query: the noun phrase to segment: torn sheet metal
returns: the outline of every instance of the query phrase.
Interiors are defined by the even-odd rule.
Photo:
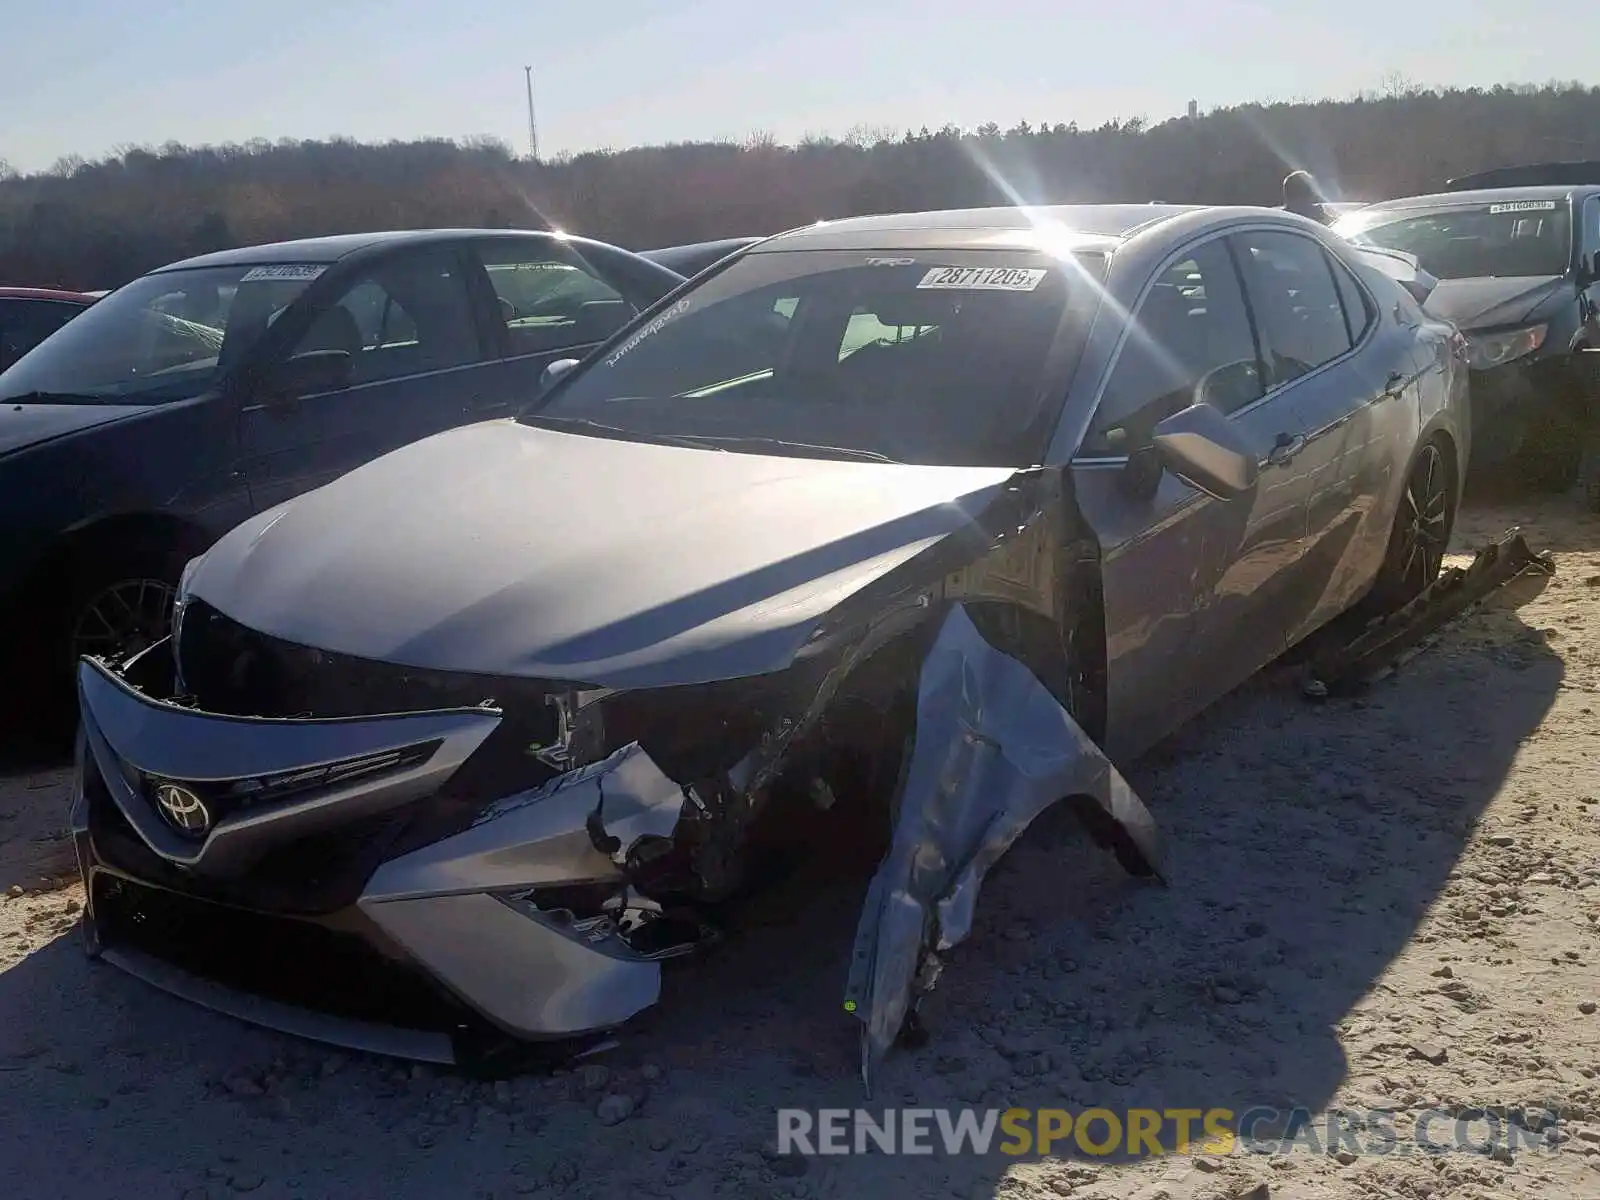
[[[665,775],[637,743],[628,744],[601,761],[559,777],[540,788],[503,799],[488,807],[470,828],[383,864],[366,886],[363,903],[468,891],[494,891],[623,878],[619,865],[630,848],[646,837],[670,837],[686,805],[684,789]],[[612,854],[595,845],[592,831],[597,813],[602,832],[617,843]]]
[[[1151,815],[1105,756],[1026,666],[988,645],[959,604],[946,619],[921,671],[914,747],[902,787],[891,849],[873,879],[857,932],[845,1006],[863,1022],[862,1073],[870,1093],[872,1070],[891,1047],[919,993],[931,987],[939,969],[934,953],[955,946],[970,933],[978,891],[987,872],[1042,810],[1067,797],[1086,797],[1098,807],[1089,823],[1117,847],[1119,860],[1133,873],[1159,875],[1159,837]]]

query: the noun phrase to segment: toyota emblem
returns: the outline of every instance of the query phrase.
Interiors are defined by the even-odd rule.
[[[182,786],[172,783],[160,783],[155,790],[155,803],[164,819],[177,831],[188,836],[198,836],[207,832],[211,824],[211,815],[199,796]]]

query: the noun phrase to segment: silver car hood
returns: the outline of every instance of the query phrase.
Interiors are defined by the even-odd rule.
[[[971,523],[1015,473],[1009,468],[936,467],[759,455],[608,440],[497,421],[447,431],[387,455],[236,528],[205,555],[189,577],[188,592],[252,629],[295,643],[422,668],[564,680],[621,688],[697,683],[774,671],[787,665],[828,610],[924,549]]]

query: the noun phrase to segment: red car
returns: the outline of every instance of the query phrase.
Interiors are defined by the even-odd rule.
[[[0,371],[4,370],[44,339],[98,299],[96,295],[66,290],[18,287],[0,287]]]

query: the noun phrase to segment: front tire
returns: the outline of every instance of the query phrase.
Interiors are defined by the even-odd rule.
[[[157,541],[133,540],[115,549],[93,548],[70,563],[50,594],[34,597],[36,640],[25,672],[35,700],[31,722],[33,738],[52,743],[69,735],[77,718],[76,670],[79,658],[86,653],[116,659],[143,648],[167,635],[177,582],[188,557],[180,548]]]
[[[1408,475],[1382,567],[1366,602],[1373,614],[1394,611],[1412,600],[1439,577],[1455,519],[1454,477],[1443,442],[1436,437],[1423,444]]]

